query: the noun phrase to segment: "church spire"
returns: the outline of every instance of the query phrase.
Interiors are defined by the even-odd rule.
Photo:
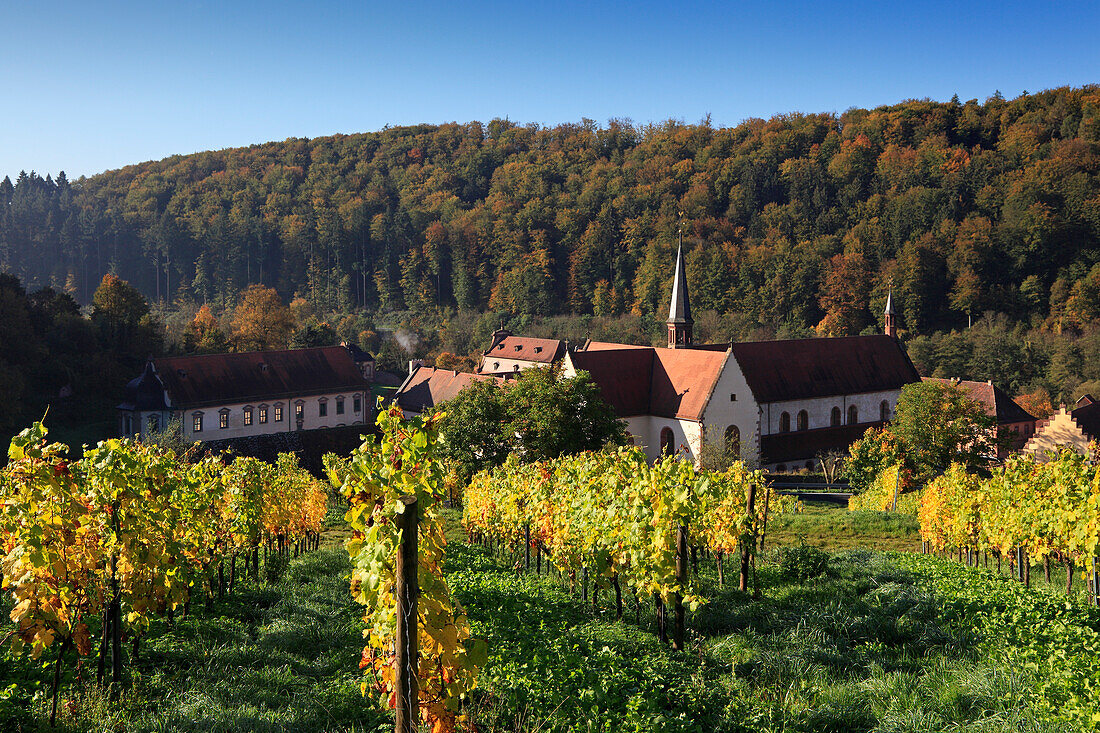
[[[686,348],[692,344],[692,337],[693,321],[691,314],[682,250],[682,229],[680,229],[679,239],[669,314],[667,322],[668,334],[668,348]]]
[[[892,298],[892,290],[889,291],[884,311],[885,323],[885,334],[892,337],[896,337],[896,324],[895,313]]]

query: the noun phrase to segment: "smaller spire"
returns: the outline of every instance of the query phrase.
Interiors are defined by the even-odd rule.
[[[679,239],[668,320],[668,348],[688,348],[692,343],[693,320],[691,314],[682,249],[682,228]]]
[[[896,318],[892,300],[892,289],[888,294],[887,302],[884,311],[884,331],[887,336],[896,337],[897,331]]]

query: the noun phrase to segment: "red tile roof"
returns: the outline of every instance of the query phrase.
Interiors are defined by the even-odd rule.
[[[485,358],[501,358],[523,360],[549,364],[564,355],[564,342],[559,340],[526,337],[508,336],[484,353]]]
[[[306,395],[365,389],[369,386],[349,352],[341,346],[288,350],[184,356],[153,359],[157,373],[176,408],[252,402]]]
[[[397,391],[395,399],[402,409],[412,412],[421,413],[458,395],[460,391],[474,382],[492,380],[503,383],[502,379],[493,376],[461,372],[433,367],[421,366],[407,378]]]
[[[920,381],[920,377],[898,340],[884,335],[734,343],[731,349],[757,402],[761,403],[894,390],[899,389],[906,384]]]
[[[1033,422],[1037,419],[1021,407],[1005,392],[990,382],[984,382],[953,379],[947,379],[924,377],[923,381],[957,384],[967,391],[971,398],[983,404],[987,415],[996,418],[999,425],[1026,422]]]
[[[587,371],[600,390],[603,398],[613,409],[618,418],[649,414],[650,396],[654,357],[654,349],[650,348],[601,349],[576,352],[568,355],[576,371]]]
[[[614,409],[618,417],[623,418],[638,415],[651,415],[700,420],[710,395],[727,359],[727,353],[687,349],[664,349],[623,345],[617,348],[601,343],[596,348],[572,353],[570,358],[575,369],[589,372],[605,399]]]

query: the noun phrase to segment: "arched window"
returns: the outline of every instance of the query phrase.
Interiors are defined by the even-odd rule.
[[[661,455],[666,456],[672,456],[675,451],[673,431],[668,427],[666,427],[661,429],[660,438],[660,443]]]
[[[858,409],[856,405],[851,405],[848,409],[848,424],[853,425],[858,423]]]
[[[739,428],[735,425],[729,425],[725,432],[725,446],[727,454],[732,457],[739,459],[741,455],[740,436]]]
[[[842,422],[842,412],[839,406],[833,406],[831,413],[831,426],[836,427],[841,426]]]
[[[788,412],[784,411],[780,417],[779,431],[782,433],[790,432],[790,416]]]
[[[880,420],[885,422],[890,420],[890,407],[888,401],[884,400],[880,403]]]
[[[808,429],[808,414],[806,410],[800,410],[797,416],[797,430],[803,431]]]

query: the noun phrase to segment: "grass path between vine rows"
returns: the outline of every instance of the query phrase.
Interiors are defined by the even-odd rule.
[[[580,589],[561,577],[516,573],[517,556],[500,557],[461,541],[456,514],[449,511],[449,581],[469,612],[474,634],[489,639],[490,659],[469,710],[480,731],[697,731],[764,732],[827,731],[1054,731],[1017,703],[1035,691],[1029,674],[984,657],[974,635],[945,623],[942,599],[894,556],[863,550],[840,551],[832,557],[824,576],[803,582],[786,579],[775,562],[760,563],[761,601],[727,588],[718,588],[714,564],[701,562],[700,581],[711,602],[692,617],[689,651],[677,654],[656,641],[651,603],[627,599],[625,619],[616,623],[610,594],[603,592],[596,607],[581,602]],[[350,601],[347,582],[349,568],[338,531],[328,531],[321,551],[292,560],[280,582],[242,588],[234,599],[196,607],[170,631],[158,621],[133,668],[133,688],[122,704],[111,705],[93,693],[81,695],[70,677],[62,699],[69,700],[60,731],[392,731],[392,716],[359,692],[360,611]],[[0,703],[0,731],[45,730],[44,700],[19,700],[31,686]],[[905,535],[896,518],[855,518],[869,545]],[[0,689],[13,679],[45,679],[45,672],[25,660],[7,663]],[[825,513],[801,521],[812,529],[837,518]],[[974,588],[1002,580],[973,577]],[[788,543],[780,523],[773,538]]]

